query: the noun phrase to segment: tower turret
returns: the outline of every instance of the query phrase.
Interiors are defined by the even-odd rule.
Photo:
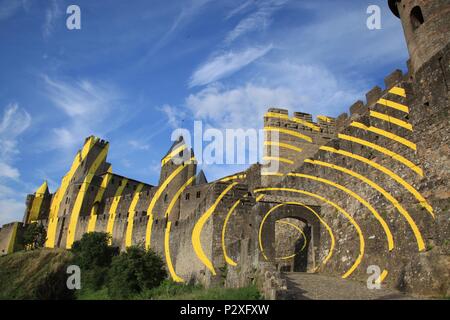
[[[389,5],[393,13],[401,19],[411,60],[412,71],[416,71],[426,62],[449,43],[450,35],[450,0],[389,0]]]

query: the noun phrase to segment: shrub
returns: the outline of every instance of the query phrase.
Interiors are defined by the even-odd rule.
[[[108,274],[108,279],[107,286],[109,296],[114,299],[122,299],[129,298],[134,295],[139,294],[145,290],[149,290],[160,285],[167,276],[162,259],[157,254],[152,251],[146,251],[140,247],[129,247],[127,251],[113,258]]]
[[[94,232],[90,233],[87,233],[82,236],[81,240],[74,242],[72,248],[75,263],[83,270],[90,270],[95,269],[98,267],[105,267],[109,266],[112,260],[112,257],[118,253],[118,249],[111,247],[108,245],[110,238],[109,234],[101,232]]]
[[[27,225],[25,230],[21,239],[21,244],[22,244],[24,248],[33,250],[35,249],[44,247],[44,246],[46,239],[46,231],[45,227],[41,224],[37,223],[32,223],[28,225]]]
[[[118,254],[118,248],[111,247],[108,245],[110,238],[108,233],[93,232],[84,234],[81,240],[74,242],[72,249],[74,256],[74,263],[80,267],[82,271],[81,278],[82,286],[82,290],[86,289],[95,290],[101,289],[105,285],[108,269],[111,263],[113,256]]]

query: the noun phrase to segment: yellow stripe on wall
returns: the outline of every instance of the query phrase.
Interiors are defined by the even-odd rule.
[[[285,158],[277,157],[269,157],[265,156],[267,157],[263,157],[263,160],[269,162],[271,161],[280,162],[292,165],[293,163],[294,165],[294,161]]]
[[[187,148],[187,146],[186,145],[182,145],[171,152],[164,158],[162,159],[161,164],[163,166],[173,159],[174,157],[180,155],[178,154]]]
[[[276,132],[285,134],[299,138],[308,142],[311,142],[312,144],[312,138],[303,134],[300,133],[293,130],[286,129],[282,128],[272,127],[266,127],[265,126],[264,131],[269,132]]]
[[[365,243],[364,236],[359,226],[350,214],[341,207],[335,203],[319,195],[304,190],[289,188],[265,188],[254,190],[254,192],[257,193],[268,191],[281,191],[292,192],[307,195],[313,197],[322,201],[334,207],[338,211],[345,216],[354,227],[358,233],[360,245],[359,247],[360,251],[359,254],[354,263],[350,268],[342,277],[344,279],[351,275],[356,269],[360,264],[363,258],[364,253],[365,249]],[[262,243],[261,236],[260,237],[260,245]],[[261,224],[266,220],[264,218]],[[260,226],[260,235],[262,230]]]
[[[97,213],[98,207],[94,204],[102,202],[103,196],[112,178],[112,170],[111,166],[110,166],[107,173],[104,176],[99,189],[95,198],[93,207],[92,207],[89,221],[88,226],[87,232],[94,232],[96,228],[97,217],[98,211]]]
[[[368,127],[361,123],[357,122],[352,122],[351,125],[352,126],[360,129],[378,134],[404,145],[415,151],[417,150],[417,148],[416,144],[404,138],[387,131],[372,126]]]
[[[405,105],[389,100],[385,99],[379,99],[377,103],[384,106],[391,108],[407,113],[409,113],[409,108]]]
[[[47,228],[47,238],[46,242],[45,247],[51,248],[55,248],[56,235],[56,231],[58,223],[58,214],[61,203],[70,183],[72,179],[79,167],[81,163],[87,156],[96,142],[99,140],[92,136],[88,138],[81,151],[77,153],[71,167],[69,171],[63,178],[59,189],[55,193],[52,199],[50,211],[49,216],[49,220]]]
[[[394,250],[394,242],[392,233],[389,228],[386,222],[381,216],[378,212],[373,206],[360,196],[351,190],[341,185],[330,180],[309,175],[293,173],[289,173],[288,175],[291,176],[303,178],[316,181],[330,185],[348,194],[366,207],[370,211],[380,224],[382,227],[386,236],[389,251]]]
[[[384,173],[393,179],[400,184],[409,192],[414,196],[421,206],[427,210],[431,215],[434,218],[433,208],[431,206],[426,200],[418,191],[402,178],[398,175],[392,171],[381,165],[373,161],[358,155],[342,150],[337,150],[333,148],[329,147],[321,147],[320,150],[342,155],[362,162],[367,164],[376,169]]]
[[[389,94],[390,93],[404,97],[406,97],[406,93],[405,89],[398,87],[393,87],[393,88],[389,90]]]
[[[232,266],[237,266],[237,263],[232,259],[228,256],[225,240],[227,226],[229,219],[241,201],[237,200],[232,207],[228,212],[224,221],[224,223],[222,229],[222,248],[224,256],[226,263]]]
[[[381,113],[373,111],[370,111],[370,116],[396,125],[411,131],[413,131],[413,128],[411,124],[407,122],[388,115]]]
[[[418,166],[413,163],[409,160],[402,156],[388,149],[362,139],[358,138],[348,135],[343,134],[339,134],[338,137],[343,140],[354,142],[365,146],[371,148],[387,155],[393,159],[400,162],[407,167],[416,173],[423,178],[423,170]]]
[[[191,159],[183,165],[179,167],[171,173],[167,179],[159,186],[156,192],[151,201],[147,210],[147,215],[149,218],[147,224],[146,233],[145,246],[147,250],[151,248],[151,238],[153,222],[153,210],[157,202],[166,188],[175,177],[182,172],[183,169],[187,167],[191,162],[196,159],[192,156]]]
[[[265,114],[265,117],[272,118],[287,120],[303,125],[303,126],[308,127],[315,131],[320,131],[320,127],[308,121],[294,117],[290,118],[288,115],[277,113],[269,112]]]
[[[227,187],[219,196],[216,200],[214,204],[202,215],[195,225],[192,234],[192,244],[195,252],[197,256],[204,265],[210,270],[213,275],[216,275],[216,273],[213,265],[209,258],[206,255],[203,249],[201,242],[201,235],[204,225],[207,221],[212,215],[222,199],[236,184],[238,183],[234,182]]]
[[[109,145],[107,144],[102,150],[97,157],[88,170],[86,177],[83,181],[78,193],[73,207],[68,229],[66,244],[66,250],[71,248],[75,238],[76,230],[80,213],[86,194],[88,191],[94,175],[97,171],[101,164],[103,164],[107,156]]]
[[[140,183],[136,188],[132,201],[128,210],[128,219],[126,233],[125,247],[130,247],[132,244],[132,239],[134,223],[135,211],[135,209],[138,203],[140,197],[140,193],[143,187],[143,183]]]
[[[289,149],[300,153],[302,152],[302,149],[298,147],[285,143],[270,141],[266,141],[265,140],[264,145],[269,146],[275,146],[281,148]]]
[[[116,191],[114,198],[112,199],[112,203],[109,211],[109,215],[106,232],[110,234],[111,236],[110,243],[112,243],[112,239],[113,233],[116,214],[116,211],[120,202],[122,195],[123,191],[125,188],[128,181],[128,179],[124,178],[125,179],[121,180],[121,184]]]
[[[407,221],[411,228],[413,232],[416,239],[419,251],[425,251],[425,244],[422,236],[415,222],[410,215],[393,196],[384,189],[374,182],[360,174],[348,169],[332,164],[320,161],[312,160],[307,160],[304,162],[312,164],[326,167],[334,169],[342,172],[352,176],[364,182],[382,194],[400,213]]]

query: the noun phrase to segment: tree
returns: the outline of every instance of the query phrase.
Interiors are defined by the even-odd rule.
[[[108,274],[108,279],[107,286],[110,297],[114,299],[121,299],[128,298],[145,290],[154,288],[160,285],[167,275],[162,258],[152,251],[147,251],[140,247],[129,247],[127,251],[113,258]]]
[[[103,287],[105,284],[107,273],[112,260],[113,256],[118,254],[118,248],[112,247],[109,246],[110,235],[107,233],[97,232],[85,233],[79,241],[74,242],[71,250],[74,255],[74,263],[80,267],[82,272],[81,283],[82,281],[82,288],[97,290]]]
[[[29,250],[33,250],[38,248],[42,248],[44,246],[46,239],[46,231],[45,227],[41,224],[36,222],[28,225],[26,227],[22,237],[22,243],[25,249]]]
[[[80,240],[73,243],[72,250],[76,264],[83,269],[92,269],[96,267],[106,267],[110,265],[113,256],[118,252],[117,248],[111,247],[109,245],[110,235],[102,232],[94,232],[90,233],[85,233]]]

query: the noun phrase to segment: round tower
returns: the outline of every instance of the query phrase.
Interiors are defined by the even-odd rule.
[[[411,64],[414,72],[418,70],[421,66],[442,49],[450,42],[450,0],[388,0],[389,6],[394,14],[401,19],[409,52],[411,60]]]

